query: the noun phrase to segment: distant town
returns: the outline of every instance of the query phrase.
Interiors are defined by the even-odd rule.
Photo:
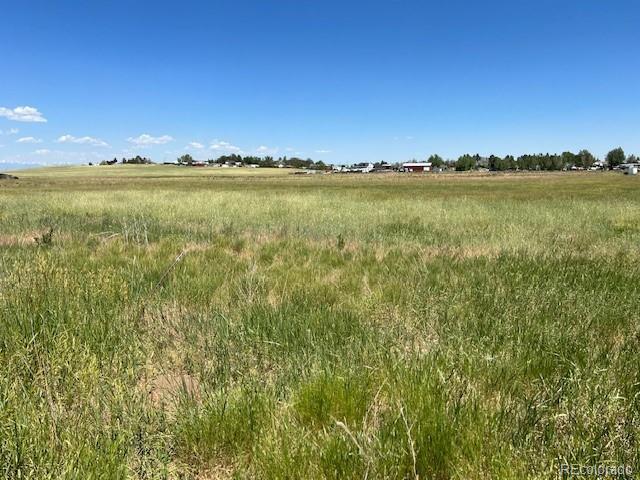
[[[527,154],[516,157],[509,155],[502,157],[494,155],[486,156],[466,154],[456,159],[444,159],[436,153],[423,160],[390,163],[384,161],[355,163],[350,165],[328,164],[320,160],[302,159],[297,157],[243,156],[238,154],[224,155],[214,159],[201,160],[195,159],[189,154],[183,155],[172,162],[161,162],[165,165],[206,168],[288,168],[301,170],[305,173],[376,173],[399,172],[416,173],[454,171],[591,171],[618,170],[634,175],[640,170],[640,159],[633,154],[627,156],[622,148],[618,147],[608,152],[604,159],[597,158],[587,150],[582,150],[577,153],[565,152],[558,154]],[[138,155],[132,158],[113,159],[102,161],[98,165],[132,164],[139,165],[156,163],[152,159]]]

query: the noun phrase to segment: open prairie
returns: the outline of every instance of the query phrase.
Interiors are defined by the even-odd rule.
[[[0,476],[11,478],[296,478],[547,479],[557,475],[558,463],[628,465],[640,471],[640,179],[611,173],[480,175],[291,175],[283,169],[203,169],[162,166],[46,168],[18,173],[19,181],[0,181]]]

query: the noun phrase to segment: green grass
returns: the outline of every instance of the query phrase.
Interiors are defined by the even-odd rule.
[[[382,176],[294,176],[260,170],[242,176],[168,167],[87,167],[29,171],[17,181],[0,182],[0,476],[10,478],[351,478],[513,479],[555,477],[558,462],[624,464],[640,470],[640,248],[640,185],[637,179],[614,174]]]
[[[21,170],[17,170],[11,173],[24,178],[31,178],[54,177],[72,178],[77,177],[83,178],[126,177],[196,177],[219,176],[247,176],[286,175],[296,171],[295,169],[265,168],[231,168],[187,167],[172,165],[129,165],[115,164],[117,165],[69,166],[55,166]]]

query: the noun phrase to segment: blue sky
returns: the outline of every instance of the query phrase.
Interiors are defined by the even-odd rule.
[[[640,3],[635,0],[476,0],[262,1],[253,0],[165,2],[6,0],[0,6],[0,164],[75,163],[140,154],[163,162],[186,152],[203,159],[234,152],[310,157],[336,163],[423,158],[434,152],[450,159],[466,152],[499,155],[585,149],[602,156],[611,148],[621,145],[628,153],[640,151]]]

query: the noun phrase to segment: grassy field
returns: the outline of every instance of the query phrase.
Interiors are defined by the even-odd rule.
[[[628,465],[640,472],[640,180],[616,174],[292,176],[281,171],[205,170],[170,167],[81,167],[20,172],[20,180],[0,182],[0,476],[8,478],[296,478],[545,479],[556,477],[559,463]]]
[[[62,177],[80,178],[143,177],[187,177],[232,176],[261,176],[286,175],[292,173],[293,169],[267,168],[258,169],[248,168],[190,168],[174,165],[119,165],[104,166],[96,165],[90,166],[86,165],[80,166],[56,166],[22,170],[14,172],[23,178]]]

